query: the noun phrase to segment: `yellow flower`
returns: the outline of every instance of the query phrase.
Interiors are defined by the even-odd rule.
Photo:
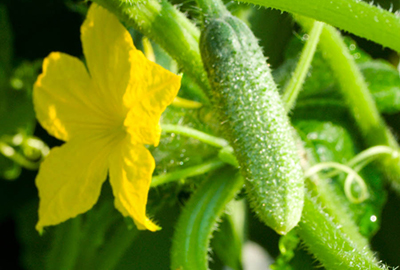
[[[59,52],[51,53],[43,62],[43,72],[35,83],[33,95],[34,106],[39,122],[50,134],[66,142],[63,146],[52,148],[49,155],[41,165],[36,181],[40,196],[39,220],[35,228],[41,232],[44,226],[55,225],[90,210],[98,199],[102,185],[108,174],[115,199],[115,207],[125,216],[131,217],[139,229],[157,230],[158,228],[146,215],[146,207],[148,192],[155,163],[149,151],[145,148],[144,144],[158,145],[161,132],[159,121],[161,114],[176,96],[180,86],[180,77],[147,60],[141,52],[134,47],[130,34],[119,22],[115,16],[93,3],[81,28],[81,38],[88,71],[83,63],[76,58]]]

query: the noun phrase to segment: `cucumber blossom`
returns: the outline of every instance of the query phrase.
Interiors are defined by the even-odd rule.
[[[258,43],[252,32],[243,22],[226,11],[220,16],[206,17],[200,41],[200,49],[202,58],[211,86],[210,97],[219,114],[225,135],[229,139],[239,163],[242,175],[246,178],[246,190],[253,209],[261,220],[280,234],[284,234],[291,230],[299,222],[303,206],[304,194],[304,178],[292,132],[293,132],[266,60]]]

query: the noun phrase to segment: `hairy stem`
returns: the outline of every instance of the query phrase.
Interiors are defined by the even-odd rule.
[[[221,138],[210,135],[192,128],[179,125],[166,124],[162,124],[164,125],[161,125],[162,129],[164,132],[180,134],[189,137],[191,137],[208,144],[216,147],[221,148],[228,146],[229,144],[227,141]]]
[[[323,28],[323,23],[315,21],[309,34],[309,38],[306,43],[301,54],[298,64],[288,84],[285,88],[282,100],[284,104],[286,111],[290,111],[294,106],[308,72],[315,52],[318,44],[319,38]]]
[[[225,162],[224,162],[217,158],[218,159],[213,159],[202,164],[186,168],[186,169],[179,170],[173,171],[173,172],[155,176],[152,178],[151,187],[154,187],[174,181],[186,178],[204,174],[208,172],[212,171],[225,165]]]
[[[342,270],[353,269],[387,269],[379,266],[377,261],[370,252],[367,246],[361,247],[356,245],[341,229],[324,210],[315,197],[306,192],[305,199],[304,209],[302,218],[297,229],[298,234],[304,241],[309,250],[320,260],[325,268],[329,270],[344,269]]]
[[[317,1],[313,0],[305,0],[301,1],[295,0],[240,0],[240,2],[250,3],[267,7],[278,9],[284,11],[309,17],[319,21],[322,21],[339,28],[350,32],[400,52],[400,20],[397,15],[359,0],[321,0]]]

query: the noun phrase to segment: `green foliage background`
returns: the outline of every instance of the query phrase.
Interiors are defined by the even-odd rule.
[[[0,199],[0,242],[5,249],[0,253],[0,269],[73,269],[70,262],[76,260],[75,269],[101,269],[101,262],[95,262],[110,250],[121,251],[122,256],[115,269],[169,269],[171,241],[176,221],[184,204],[201,181],[210,175],[189,178],[185,183],[170,184],[152,190],[150,194],[149,210],[164,229],[156,233],[127,230],[132,224],[123,220],[112,206],[112,197],[108,184],[104,185],[100,202],[93,210],[79,218],[48,229],[44,236],[39,236],[34,227],[37,220],[38,197],[34,181],[37,171],[24,169],[0,154]],[[86,3],[69,0],[0,0],[0,139],[10,141],[15,134],[21,134],[27,138],[33,135],[41,139],[51,147],[62,144],[47,134],[35,121],[31,100],[32,85],[40,71],[41,61],[52,51],[59,51],[81,57],[80,29],[87,7]],[[360,136],[336,92],[337,84],[321,55],[317,52],[303,91],[291,116],[293,124],[320,161],[334,160],[340,162],[346,162],[364,146],[359,141]],[[400,197],[388,189],[383,189],[382,175],[371,165],[364,174],[366,181],[370,186],[371,199],[357,206],[346,201],[360,227],[361,234],[371,239],[371,247],[386,264],[394,266],[400,265]],[[247,21],[262,46],[272,68],[275,80],[282,89],[296,65],[298,56],[303,44],[301,40],[303,33],[288,14],[278,11],[228,3],[232,12]],[[398,65],[399,59],[395,52],[352,35],[348,35],[348,46],[357,44],[351,52],[358,55],[358,63],[368,83],[380,110],[394,133],[398,135],[400,130],[400,78],[394,66]],[[174,136],[164,135],[159,148],[152,150],[157,162],[156,174],[195,165],[205,161],[217,154],[213,148],[180,135]],[[170,107],[163,115],[163,123],[180,123],[211,133],[218,133],[218,127],[211,109],[190,110]],[[260,244],[275,260],[279,255],[279,235],[259,222],[248,209],[246,219],[245,238]],[[210,265],[210,269],[220,269],[229,261],[221,245],[226,245],[223,233],[215,236],[212,245],[216,252]],[[295,256],[288,265],[296,269],[305,269],[301,265],[318,266],[314,259],[300,247],[296,248]],[[170,69],[176,69],[170,58],[153,42],[158,62]],[[199,20],[195,3],[174,1],[184,11],[195,20]],[[192,99],[196,91],[194,82],[184,77],[182,96]],[[18,151],[36,161],[36,150],[22,145],[17,147]],[[395,11],[400,8],[400,1],[380,0],[379,4],[385,8],[393,7]],[[136,44],[140,49],[142,35],[130,28]],[[332,185],[338,194],[343,193],[340,187],[344,180],[340,178]],[[223,222],[220,231],[229,231],[229,223]],[[369,221],[372,214],[378,216],[378,222]]]

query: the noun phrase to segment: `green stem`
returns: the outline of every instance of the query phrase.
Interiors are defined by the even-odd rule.
[[[400,52],[400,20],[398,15],[369,4],[366,2],[358,0],[321,0],[317,1],[313,0],[305,0],[301,1],[297,0],[240,0],[240,2],[250,3],[267,7],[278,9],[284,11],[309,17],[319,21],[322,21],[334,26],[378,43],[386,47],[388,47]]]
[[[388,269],[384,267],[380,267],[367,246],[359,247],[349,237],[341,229],[324,210],[322,206],[317,201],[315,197],[306,192],[303,215],[301,220],[297,229],[298,234],[304,241],[309,250],[318,258],[326,269],[330,270],[343,269],[341,270],[354,269],[371,269],[369,270]]]
[[[173,172],[155,176],[152,178],[151,187],[154,187],[174,181],[186,178],[204,174],[208,172],[212,171],[225,165],[225,162],[224,162],[219,159],[213,159],[211,160],[206,162],[202,164],[186,168],[186,169],[179,170],[173,171]]]
[[[192,128],[178,125],[166,124],[162,124],[161,127],[164,132],[180,134],[189,137],[191,137],[208,144],[216,147],[221,148],[228,146],[229,144],[227,141],[221,138],[210,135]]]
[[[171,251],[171,269],[179,269],[204,270],[208,269],[208,260],[209,244],[212,233],[215,229],[218,221],[224,210],[227,203],[233,199],[235,195],[243,186],[243,179],[234,171],[230,170],[214,175],[207,180],[202,185],[192,196],[186,205],[178,220],[173,238],[173,243]]]
[[[293,75],[284,91],[283,97],[282,98],[286,111],[290,111],[294,106],[310,67],[314,54],[316,50],[320,35],[322,31],[323,27],[323,23],[315,21],[310,32],[309,37],[304,47],[300,58],[297,66],[295,70]]]
[[[193,78],[204,91],[208,91],[209,85],[206,74],[204,70],[199,51],[199,41],[200,33],[193,23],[188,20],[183,13],[179,12],[176,8],[165,0],[157,1],[158,0],[135,1],[113,0],[93,0],[109,10],[116,15],[129,26],[133,27],[159,44],[173,58],[177,61],[187,75]],[[199,97],[204,103],[209,103],[208,97],[202,92]]]
[[[203,106],[202,103],[201,103],[194,101],[186,99],[179,97],[175,97],[172,104],[170,105],[177,107],[191,109],[197,109],[202,107]]]
[[[321,35],[319,45],[321,50],[337,79],[340,86],[341,93],[359,128],[366,144],[370,147],[378,145],[384,145],[397,150],[399,147],[394,136],[385,124],[381,117],[363,76],[350,52],[338,31],[332,27],[325,25]],[[398,160],[394,160],[390,158],[383,158],[379,160],[381,166],[388,177],[393,183],[396,189],[400,191],[400,164]],[[300,16],[296,16],[296,20],[306,29],[310,29],[312,24],[312,20]]]
[[[23,167],[30,170],[36,170],[40,167],[40,162],[33,162],[27,159],[22,155],[19,153],[12,147],[5,143],[0,141],[0,153],[18,164]]]

